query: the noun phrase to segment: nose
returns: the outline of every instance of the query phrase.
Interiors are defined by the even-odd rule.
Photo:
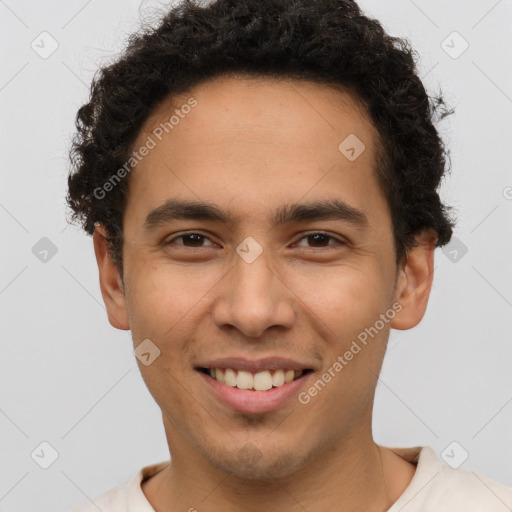
[[[244,336],[257,338],[270,328],[288,329],[292,327],[295,317],[293,305],[293,294],[277,271],[271,268],[265,250],[256,260],[250,263],[237,256],[234,266],[225,278],[219,284],[217,290],[218,295],[213,310],[213,320],[218,327],[225,329],[228,325],[238,329]]]

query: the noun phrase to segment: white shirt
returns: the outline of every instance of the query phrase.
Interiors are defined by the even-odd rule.
[[[387,512],[510,512],[512,508],[512,488],[473,472],[462,469],[454,469],[441,461],[430,447],[416,447],[412,448],[389,448],[406,460],[416,465],[415,475],[404,492]],[[101,495],[91,503],[86,503],[70,512],[98,512],[98,508],[103,512],[155,512],[141,489],[141,482],[151,477],[169,464],[169,461],[143,467],[127,482]]]

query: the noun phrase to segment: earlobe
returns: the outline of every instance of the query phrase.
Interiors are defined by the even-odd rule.
[[[421,231],[416,237],[417,245],[408,251],[406,262],[398,274],[394,301],[401,303],[402,308],[391,321],[391,327],[395,329],[404,330],[414,327],[420,322],[424,315],[426,310],[433,280],[434,254],[437,235],[432,229]]]
[[[128,330],[130,327],[127,312],[124,292],[121,278],[118,268],[112,260],[108,250],[107,233],[104,227],[98,224],[93,234],[93,242],[99,273],[99,277],[101,293],[105,304],[109,321],[112,326],[121,330]]]

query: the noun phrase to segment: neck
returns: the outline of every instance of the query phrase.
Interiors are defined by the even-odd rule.
[[[203,512],[216,512],[220,510],[227,512],[259,512],[263,509],[318,512],[326,510],[384,512],[395,502],[409,484],[414,474],[415,467],[387,449],[379,447],[373,440],[370,431],[365,435],[349,436],[327,451],[315,454],[301,469],[282,477],[265,479],[253,479],[241,478],[217,468],[204,458],[183,438],[166,428],[169,438],[169,446],[181,448],[172,450],[172,462],[168,467],[143,484],[142,489],[149,501],[157,512],[165,510],[199,510]]]

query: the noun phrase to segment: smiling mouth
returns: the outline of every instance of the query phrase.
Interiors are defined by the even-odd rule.
[[[208,375],[213,379],[227,386],[243,390],[260,391],[265,391],[283,386],[288,383],[298,379],[304,375],[312,372],[312,369],[298,370],[283,369],[273,370],[266,370],[258,372],[252,372],[241,370],[237,370],[230,368],[198,368],[196,369]]]

